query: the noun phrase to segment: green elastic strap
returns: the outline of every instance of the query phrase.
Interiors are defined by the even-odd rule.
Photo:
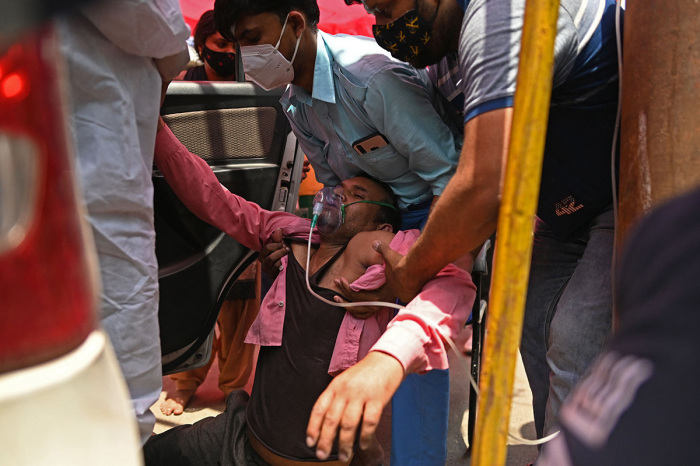
[[[357,201],[347,204],[341,204],[342,221],[344,224],[345,216],[345,207],[348,206],[360,203],[366,203],[378,205],[390,208],[396,212],[399,213],[398,209],[394,206],[390,204],[382,202],[369,200],[360,200],[362,201]]]

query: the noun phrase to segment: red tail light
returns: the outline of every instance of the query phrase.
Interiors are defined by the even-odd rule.
[[[53,27],[45,27],[27,35],[24,41],[13,46],[0,59],[0,373],[53,359],[77,347],[95,327],[95,288],[90,274],[76,194],[72,154],[69,150],[61,88],[60,55]]]

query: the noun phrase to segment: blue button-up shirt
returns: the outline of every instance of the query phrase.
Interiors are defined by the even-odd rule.
[[[281,103],[303,150],[313,166],[317,180],[326,185],[335,185],[346,179],[365,173],[388,184],[396,195],[402,209],[422,203],[441,193],[453,174],[457,165],[461,140],[450,131],[445,123],[446,116],[440,105],[426,72],[395,60],[371,39],[357,36],[329,35],[319,31],[317,35],[317,48],[312,95],[297,85],[290,85],[281,99]],[[358,153],[353,147],[354,143],[377,133],[382,134],[389,144],[364,154]]]

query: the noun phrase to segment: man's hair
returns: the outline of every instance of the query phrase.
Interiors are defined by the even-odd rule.
[[[214,19],[214,10],[206,10],[200,17],[194,29],[194,46],[201,60],[202,57],[200,51],[204,46],[208,37],[217,32],[216,25]]]
[[[362,0],[344,0],[345,4],[351,6],[349,5],[358,4],[362,4]]]
[[[401,216],[398,207],[397,198],[389,185],[366,174],[362,174],[357,176],[359,177],[366,178],[377,184],[385,193],[385,198],[378,200],[394,207],[393,208],[380,205],[378,213],[374,220],[379,224],[387,223],[391,225],[394,233],[398,232],[401,228]]]
[[[317,26],[320,14],[318,5],[316,0],[216,0],[214,6],[216,26],[220,34],[225,38],[231,41],[235,41],[230,29],[240,17],[265,13],[274,13],[279,17],[281,22],[284,22],[288,14],[293,10],[302,12],[305,16],[307,21],[307,25],[312,31],[316,31]]]

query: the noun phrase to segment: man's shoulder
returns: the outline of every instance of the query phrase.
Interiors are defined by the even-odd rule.
[[[377,75],[390,70],[404,70],[409,74],[418,74],[417,70],[407,64],[393,59],[388,52],[378,46],[374,40],[366,37],[341,34],[335,35],[321,34],[333,59],[335,72],[348,80],[353,86],[365,87],[369,85]]]
[[[372,244],[376,241],[381,241],[385,243],[390,244],[396,234],[381,230],[374,230],[361,232],[355,235],[349,242],[346,250],[348,254],[356,258],[367,266],[374,264],[379,264],[383,263],[383,259],[381,255],[372,248]]]
[[[484,21],[490,23],[496,23],[503,20],[504,15],[511,15],[513,11],[524,11],[525,4],[525,0],[512,0],[508,2],[494,2],[487,0],[469,0],[467,7],[464,11],[465,15],[462,24],[462,32],[476,28],[480,30],[488,28],[483,23]],[[493,14],[489,15],[484,13],[486,9]]]
[[[388,52],[377,45],[375,40],[368,37],[343,34],[335,34],[335,35],[319,32],[319,36],[326,45],[328,51],[337,65],[344,68],[355,66],[360,60],[368,60],[383,63],[394,62]]]
[[[372,231],[364,231],[356,234],[348,243],[348,248],[364,247],[366,246],[371,248],[372,244],[376,241],[381,241],[388,244],[395,238],[395,234],[384,230],[374,230]]]

